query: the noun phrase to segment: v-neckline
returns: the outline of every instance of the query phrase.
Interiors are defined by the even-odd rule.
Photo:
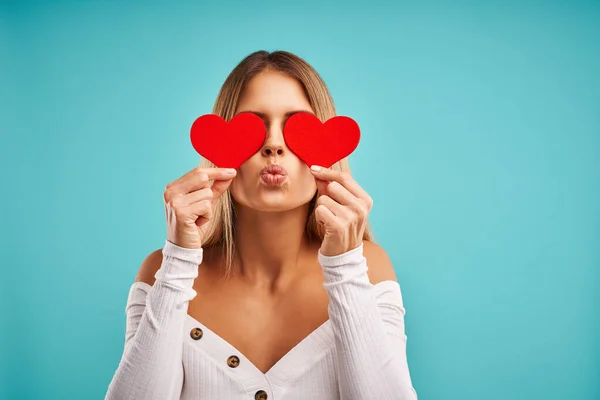
[[[334,332],[329,318],[305,337],[278,360],[265,374],[241,352],[230,343],[190,315],[186,309],[185,314],[183,334],[184,342],[212,357],[224,370],[228,370],[227,363],[227,358],[235,354],[240,360],[240,364],[235,369],[238,380],[245,385],[244,388],[260,387],[264,384],[275,383],[285,386],[289,384],[296,378],[307,372],[317,362],[327,355],[334,346]],[[189,334],[193,329],[198,327],[202,329],[204,333],[199,341],[193,339]],[[390,284],[398,286],[396,281],[386,280],[373,285],[375,290],[380,288],[384,289]],[[146,293],[153,287],[147,283],[137,281],[131,286],[143,285],[147,288]]]
[[[306,336],[280,358],[264,373],[238,349],[233,345],[186,312],[187,318],[187,328],[185,334],[188,342],[196,342],[188,335],[191,329],[198,327],[203,330],[203,337],[197,342],[201,348],[226,366],[228,356],[237,356],[240,360],[240,365],[235,369],[246,368],[255,377],[265,378],[271,381],[286,382],[310,367],[325,355],[327,349],[333,346],[333,332],[331,328],[331,322],[329,318]]]

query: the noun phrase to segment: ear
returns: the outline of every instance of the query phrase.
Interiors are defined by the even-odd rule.
[[[388,280],[397,281],[397,277],[390,259],[387,253],[382,247],[375,243],[367,240],[363,240],[363,254],[367,261],[368,271],[367,271],[371,284],[375,285],[380,282]]]

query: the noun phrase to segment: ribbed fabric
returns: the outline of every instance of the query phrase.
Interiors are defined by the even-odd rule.
[[[202,260],[202,249],[185,249],[166,241],[163,250],[163,263],[155,275],[156,281],[153,287],[141,281],[132,283],[127,300],[125,345],[121,360],[107,391],[106,400],[126,399],[147,400],[204,400],[255,399],[257,392],[265,391],[268,400],[360,400],[367,399],[390,400],[417,400],[417,395],[412,385],[406,358],[405,312],[399,285],[396,281],[384,281],[372,286],[369,280],[362,246],[340,255],[329,257],[317,254],[325,276],[324,286],[329,296],[329,319],[300,342],[264,374],[234,347],[187,313],[189,303],[197,294],[192,287]],[[234,368],[228,365],[229,356],[237,356],[240,364]],[[201,337],[192,333],[202,329]]]
[[[329,298],[328,310],[335,339],[334,359],[338,367],[338,376],[340,392],[340,399],[357,400],[376,399],[383,400],[401,400],[416,399],[417,395],[411,383],[406,354],[406,336],[404,326],[405,311],[398,282],[392,281],[384,281],[374,286],[370,283],[367,272],[368,269],[362,246],[335,257],[327,257],[318,252],[318,258],[324,272],[325,280],[323,284]],[[386,299],[381,299],[383,293]]]

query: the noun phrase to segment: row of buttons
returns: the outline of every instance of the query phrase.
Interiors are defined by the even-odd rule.
[[[229,367],[234,368],[238,367],[240,363],[240,360],[238,356],[233,355],[227,358],[227,363]],[[203,330],[197,327],[191,330],[190,335],[192,339],[197,340],[201,339],[203,335]],[[255,393],[255,400],[267,400],[267,394],[264,390],[260,390]]]

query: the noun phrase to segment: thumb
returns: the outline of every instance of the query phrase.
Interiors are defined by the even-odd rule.
[[[223,180],[215,180],[212,185],[211,189],[213,192],[213,200],[215,200],[221,196],[227,189],[230,185],[233,180],[233,178],[229,178],[231,179]]]

